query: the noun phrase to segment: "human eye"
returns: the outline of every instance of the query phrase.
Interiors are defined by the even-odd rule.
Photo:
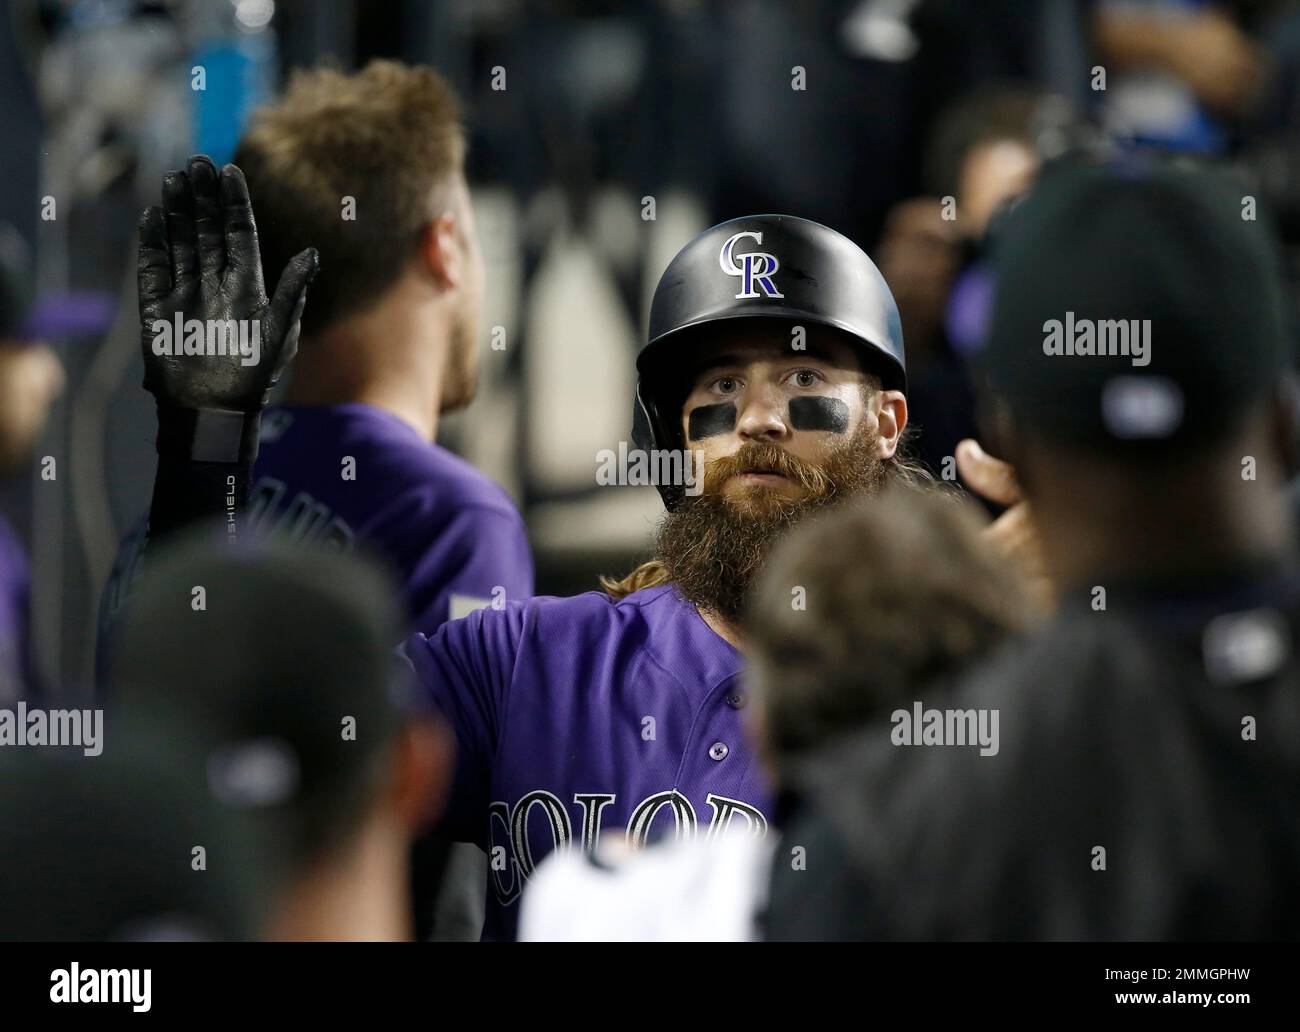
[[[797,387],[806,389],[814,387],[826,381],[819,371],[811,368],[803,368],[794,371],[789,374],[787,381]]]

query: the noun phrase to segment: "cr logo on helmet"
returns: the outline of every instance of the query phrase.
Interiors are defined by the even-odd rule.
[[[719,254],[719,264],[726,275],[741,277],[742,291],[735,295],[735,299],[754,299],[760,296],[755,286],[761,287],[764,295],[770,298],[784,298],[783,294],[777,290],[772,278],[779,268],[779,263],[775,256],[769,253],[757,251],[747,252],[740,255],[741,265],[736,264],[735,246],[742,238],[751,238],[758,244],[762,244],[762,232],[744,231],[731,236],[724,244]]]

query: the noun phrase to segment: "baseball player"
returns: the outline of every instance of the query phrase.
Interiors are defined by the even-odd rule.
[[[443,621],[500,598],[528,598],[533,592],[533,563],[521,517],[503,489],[436,442],[439,417],[471,402],[477,383],[476,337],[483,290],[483,263],[463,171],[464,147],[457,100],[450,86],[433,71],[379,60],[353,75],[329,69],[298,72],[281,101],[258,111],[235,156],[257,198],[259,250],[268,270],[278,271],[309,244],[320,255],[320,270],[312,306],[302,314],[302,340],[286,402],[261,420],[249,528],[347,548],[359,543],[385,560],[401,585],[409,629],[432,633]],[[185,219],[213,198],[219,174],[202,156],[163,178],[166,229],[179,244],[177,277],[195,273],[193,244],[181,236]],[[106,618],[116,613],[137,574],[145,531],[143,524],[123,549],[106,592]]]
[[[649,341],[639,358],[634,438],[641,450],[700,450],[705,458],[703,491],[692,497],[681,484],[659,486],[668,510],[653,561],[605,590],[564,599],[547,598],[474,614],[405,646],[420,682],[456,730],[460,757],[447,828],[453,834],[471,836],[488,850],[490,891],[486,937],[513,936],[520,893],[541,858],[554,849],[591,848],[602,833],[624,833],[634,846],[666,836],[716,835],[741,829],[763,836],[771,816],[769,787],[742,731],[743,688],[737,619],[771,545],[803,515],[906,474],[897,450],[907,421],[903,349],[897,312],[886,284],[863,251],[825,226],[786,216],[766,215],[734,220],[705,231],[672,259],[652,301]]]

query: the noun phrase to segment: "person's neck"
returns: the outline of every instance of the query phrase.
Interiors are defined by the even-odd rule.
[[[372,819],[359,839],[345,850],[317,864],[311,872],[295,880],[274,912],[265,936],[271,941],[409,941],[413,935],[407,890],[408,882],[407,848],[398,828],[389,819],[379,817]]]
[[[399,294],[366,312],[333,325],[301,344],[285,402],[300,405],[330,405],[361,402],[382,409],[413,427],[420,435],[431,442],[436,440],[440,406],[451,343],[449,321],[433,306],[405,302]]]
[[[742,639],[738,623],[722,616],[711,610],[698,609],[700,616],[711,630],[734,648],[740,650]]]
[[[1094,493],[1082,484],[1076,493],[1034,500],[1033,509],[1049,577],[1064,589],[1096,584],[1098,576],[1157,581],[1180,577],[1229,573],[1287,559],[1294,551],[1294,524],[1279,483],[1228,481],[1195,495],[1163,492],[1158,484],[1146,492],[1109,491],[1103,484]]]

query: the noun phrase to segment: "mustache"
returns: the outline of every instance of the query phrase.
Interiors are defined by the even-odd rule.
[[[745,442],[734,454],[716,459],[708,464],[704,478],[704,494],[717,493],[728,478],[749,473],[770,473],[780,475],[796,483],[811,495],[827,494],[832,487],[832,478],[825,468],[798,458],[774,443],[763,441]]]
[[[776,541],[798,520],[839,500],[876,489],[886,478],[886,463],[875,455],[879,437],[868,425],[815,466],[769,441],[747,441],[734,454],[706,463],[703,492],[666,516],[658,534],[657,552],[680,596],[698,607],[732,619],[740,615],[753,582]],[[779,492],[758,492],[737,502],[721,492],[727,477],[751,472],[777,473],[806,488],[796,498]]]

